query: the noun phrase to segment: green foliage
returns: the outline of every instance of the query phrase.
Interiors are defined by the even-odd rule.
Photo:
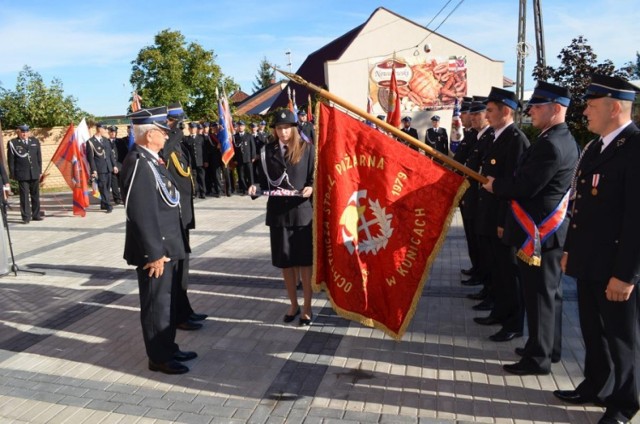
[[[173,31],[166,29],[154,36],[154,45],[145,47],[140,50],[136,59],[132,63],[132,71],[130,82],[142,98],[142,107],[151,107],[165,105],[177,101],[181,102],[184,110],[190,120],[199,120],[217,113],[217,97],[215,93],[216,88],[224,87],[227,93],[232,92],[239,87],[232,79],[223,75],[220,68],[215,62],[215,56],[214,51],[205,49],[197,43],[187,43],[184,36],[178,31]]]
[[[640,52],[636,52],[636,56],[635,63],[630,61],[621,69],[627,73],[627,77],[631,80],[640,79]]]
[[[624,70],[616,70],[614,65],[609,59],[598,64],[597,57],[591,46],[587,44],[587,39],[582,36],[578,36],[572,40],[570,45],[562,49],[557,57],[562,63],[556,68],[549,66],[544,68],[536,67],[533,72],[533,76],[536,80],[551,81],[556,84],[569,88],[572,95],[572,100],[567,112],[566,121],[571,130],[573,135],[578,142],[583,145],[593,138],[593,134],[588,131],[586,119],[583,115],[585,104],[583,97],[590,80],[591,73],[595,73],[613,76],[625,76]]]
[[[68,125],[72,122],[78,122],[84,117],[92,117],[77,107],[76,100],[73,96],[65,96],[62,82],[58,78],[54,78],[49,87],[45,83],[40,74],[28,66],[24,66],[18,75],[15,90],[0,89],[0,108],[3,112],[2,124],[4,128],[14,128],[22,124],[27,124],[32,127],[45,128]]]
[[[266,57],[264,57],[260,63],[258,73],[256,77],[256,80],[253,85],[253,93],[268,87],[272,84],[275,79],[275,71],[272,66],[268,61]]]

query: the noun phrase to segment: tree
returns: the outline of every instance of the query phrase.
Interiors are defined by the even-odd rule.
[[[3,113],[2,125],[6,128],[14,128],[22,124],[27,124],[33,127],[47,128],[55,126],[65,126],[73,122],[79,122],[82,117],[90,117],[92,116],[79,109],[73,96],[65,96],[62,81],[55,77],[48,88],[40,74],[28,66],[24,66],[17,76],[17,81],[15,90],[0,89],[0,108]]]
[[[636,56],[635,63],[630,61],[623,68],[623,69],[628,75],[628,79],[640,79],[640,52],[636,52]]]
[[[583,145],[590,140],[594,135],[587,130],[587,121],[583,114],[585,103],[583,97],[589,84],[591,74],[595,73],[614,76],[625,76],[624,70],[616,70],[614,64],[609,60],[605,60],[601,63],[597,63],[597,56],[591,47],[587,43],[587,39],[582,36],[578,36],[572,40],[570,45],[562,49],[557,57],[561,63],[557,68],[548,66],[544,68],[536,67],[533,72],[533,77],[537,80],[551,80],[556,84],[569,88],[572,95],[572,100],[567,112],[566,121],[577,141]]]
[[[268,62],[265,56],[260,63],[258,73],[256,77],[256,81],[254,82],[253,87],[254,93],[260,90],[268,87],[274,83],[275,77],[275,71],[272,67],[272,65]]]
[[[187,43],[184,36],[178,31],[173,31],[166,29],[154,36],[154,45],[145,47],[138,53],[136,60],[132,61],[132,71],[130,82],[142,98],[143,107],[148,107],[166,105],[173,102],[180,101],[189,119],[193,120],[202,119],[217,113],[217,98],[215,93],[216,87],[224,87],[228,93],[239,87],[232,79],[223,75],[220,68],[215,62],[215,55],[213,50],[207,50],[197,43]]]

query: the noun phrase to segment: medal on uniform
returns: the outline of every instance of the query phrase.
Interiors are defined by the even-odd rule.
[[[600,178],[600,174],[594,174],[592,177],[592,185],[591,194],[595,197],[598,193],[597,187],[599,183]]]
[[[495,165],[496,164],[496,160],[495,159],[491,159],[490,163],[492,164],[490,165]]]

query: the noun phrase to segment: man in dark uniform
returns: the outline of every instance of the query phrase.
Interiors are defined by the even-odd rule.
[[[180,124],[185,116],[180,102],[169,104],[167,111],[167,117],[169,130],[168,139],[160,153],[166,167],[173,179],[180,194],[181,220],[188,244],[189,242],[189,230],[195,229],[195,215],[193,199],[194,182],[189,161],[189,154],[182,142],[183,134]],[[180,284],[177,285],[174,299],[176,305],[175,309],[177,328],[184,330],[196,330],[201,328],[202,324],[198,322],[204,320],[208,315],[195,313],[191,305],[187,294],[189,279],[189,256],[188,252],[183,260],[179,260],[178,269]]]
[[[314,125],[310,122],[308,122],[308,116],[306,111],[304,109],[298,113],[298,126],[302,139],[313,144],[315,136],[315,132]]]
[[[180,374],[188,372],[188,368],[179,362],[197,358],[196,352],[182,352],[175,342],[176,328],[172,299],[180,280],[179,265],[189,251],[181,220],[180,203],[180,194],[172,177],[162,164],[158,153],[163,147],[167,138],[167,107],[140,110],[129,115],[134,128],[135,144],[123,163],[122,176],[126,202],[126,228],[124,258],[128,264],[136,266],[138,281],[141,311],[141,321],[149,369],[169,374]]]
[[[118,205],[123,203],[120,189],[119,174],[119,169],[121,168],[123,158],[118,157],[119,153],[117,143],[117,132],[118,128],[114,125],[108,127],[108,135],[112,158],[114,165],[113,171],[111,175],[111,189],[113,197],[114,204]]]
[[[570,101],[570,94],[567,88],[539,81],[528,104],[533,126],[542,131],[536,141],[521,157],[514,174],[495,179],[490,175],[482,188],[510,201],[511,207],[506,220],[503,241],[519,250],[517,264],[523,292],[529,338],[523,349],[515,349],[522,358],[518,363],[505,365],[504,370],[517,375],[549,374],[552,362],[560,361],[562,332],[562,288],[560,260],[568,226],[567,209],[572,178],[579,154],[579,149],[565,122],[566,111]]]
[[[189,132],[191,133],[183,138],[183,142],[187,148],[190,155],[190,164],[195,175],[195,185],[194,196],[197,194],[199,198],[204,199],[206,190],[205,185],[204,156],[203,146],[204,148],[204,137],[199,133],[202,128],[202,126],[196,122],[191,122],[189,125]]]
[[[440,152],[445,155],[448,155],[449,149],[448,145],[449,143],[448,137],[446,129],[439,127],[440,119],[439,115],[435,115],[431,117],[432,127],[428,129],[425,136],[425,140],[426,144]]]
[[[640,277],[640,220],[638,214],[640,203],[638,192],[640,185],[640,130],[631,120],[631,111],[637,88],[622,79],[594,74],[585,96],[587,104],[584,113],[588,121],[588,130],[600,136],[585,148],[576,173],[575,198],[561,265],[568,275],[577,278],[579,318],[585,347],[584,379],[575,390],[558,390],[553,394],[567,402],[576,404],[603,403],[607,410],[599,423],[628,423],[640,409],[638,387],[638,345],[640,301],[637,284]]]
[[[411,137],[415,138],[417,141],[419,138],[418,133],[416,129],[411,126],[412,117],[406,116],[402,118],[402,127],[400,130]],[[414,150],[419,151],[421,150],[412,144],[406,143],[403,141],[401,142]]]
[[[7,158],[11,178],[18,181],[20,200],[20,210],[23,223],[28,224],[31,220],[38,221],[43,219],[40,212],[39,185],[39,181],[42,170],[42,156],[40,143],[38,139],[30,136],[30,128],[26,125],[22,125],[17,128],[18,137],[13,139],[8,142],[7,149],[8,153]]]
[[[473,318],[476,323],[484,325],[502,324],[502,329],[488,338],[493,341],[504,342],[522,336],[524,321],[524,309],[517,272],[515,249],[503,242],[503,233],[509,206],[507,200],[502,200],[481,187],[478,191],[478,212],[476,220],[476,228],[480,242],[480,249],[483,254],[481,259],[490,272],[490,294],[494,301],[494,305],[489,316]],[[527,138],[513,122],[514,114],[520,104],[514,92],[495,87],[492,88],[487,100],[486,117],[494,131],[494,139],[487,148],[481,163],[481,173],[496,178],[512,176],[516,168],[520,156],[529,145]]]
[[[111,184],[111,176],[112,172],[118,172],[118,169],[114,162],[109,140],[105,137],[106,133],[106,124],[102,123],[96,123],[96,133],[86,143],[86,154],[89,164],[91,177],[96,180],[100,194],[100,208],[110,214],[113,209],[110,202]]]
[[[484,300],[489,294],[489,282],[490,270],[487,266],[487,261],[482,259],[482,253],[479,239],[476,229],[476,216],[478,212],[478,183],[474,180],[469,180],[470,188],[465,192],[460,205],[470,258],[472,266],[469,279],[461,281],[463,285],[472,286],[483,284],[484,286],[480,293],[469,295],[472,300]],[[469,117],[471,127],[465,135],[466,142],[460,146],[454,158],[477,172],[480,170],[480,165],[486,151],[494,141],[494,133],[487,120],[485,98],[475,97],[475,101],[469,103],[467,112]],[[492,298],[481,305],[486,305],[486,309],[478,307],[475,309],[489,310],[493,302]]]
[[[235,157],[237,164],[237,168],[239,184],[239,189],[243,195],[246,195],[248,188],[254,184],[254,180],[252,164],[255,159],[256,155],[255,143],[253,141],[253,137],[245,131],[245,123],[242,121],[238,121],[238,131],[234,136]]]

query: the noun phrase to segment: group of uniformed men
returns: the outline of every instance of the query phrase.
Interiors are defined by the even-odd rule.
[[[594,74],[585,97],[588,129],[599,136],[581,152],[564,119],[572,97],[565,87],[539,81],[526,108],[533,125],[540,133],[532,144],[512,120],[520,105],[513,92],[494,87],[487,97],[464,98],[460,117],[465,128],[464,137],[453,158],[488,178],[483,184],[472,181],[460,204],[472,267],[461,272],[471,277],[462,284],[484,286],[480,292],[468,296],[481,302],[472,309],[490,311],[489,316],[473,318],[480,325],[501,325],[500,330],[488,338],[493,341],[505,342],[522,336],[526,311],[528,338],[524,346],[515,349],[520,361],[502,366],[506,372],[518,375],[543,375],[551,372],[551,364],[560,361],[562,353],[562,272],[576,278],[580,321],[586,352],[583,382],[574,390],[555,390],[554,395],[567,403],[604,405],[606,410],[599,423],[626,423],[639,409],[637,363],[640,296],[635,288],[640,277],[640,222],[634,215],[640,206],[637,189],[640,185],[640,130],[631,120],[631,111],[637,88],[622,79]]]

